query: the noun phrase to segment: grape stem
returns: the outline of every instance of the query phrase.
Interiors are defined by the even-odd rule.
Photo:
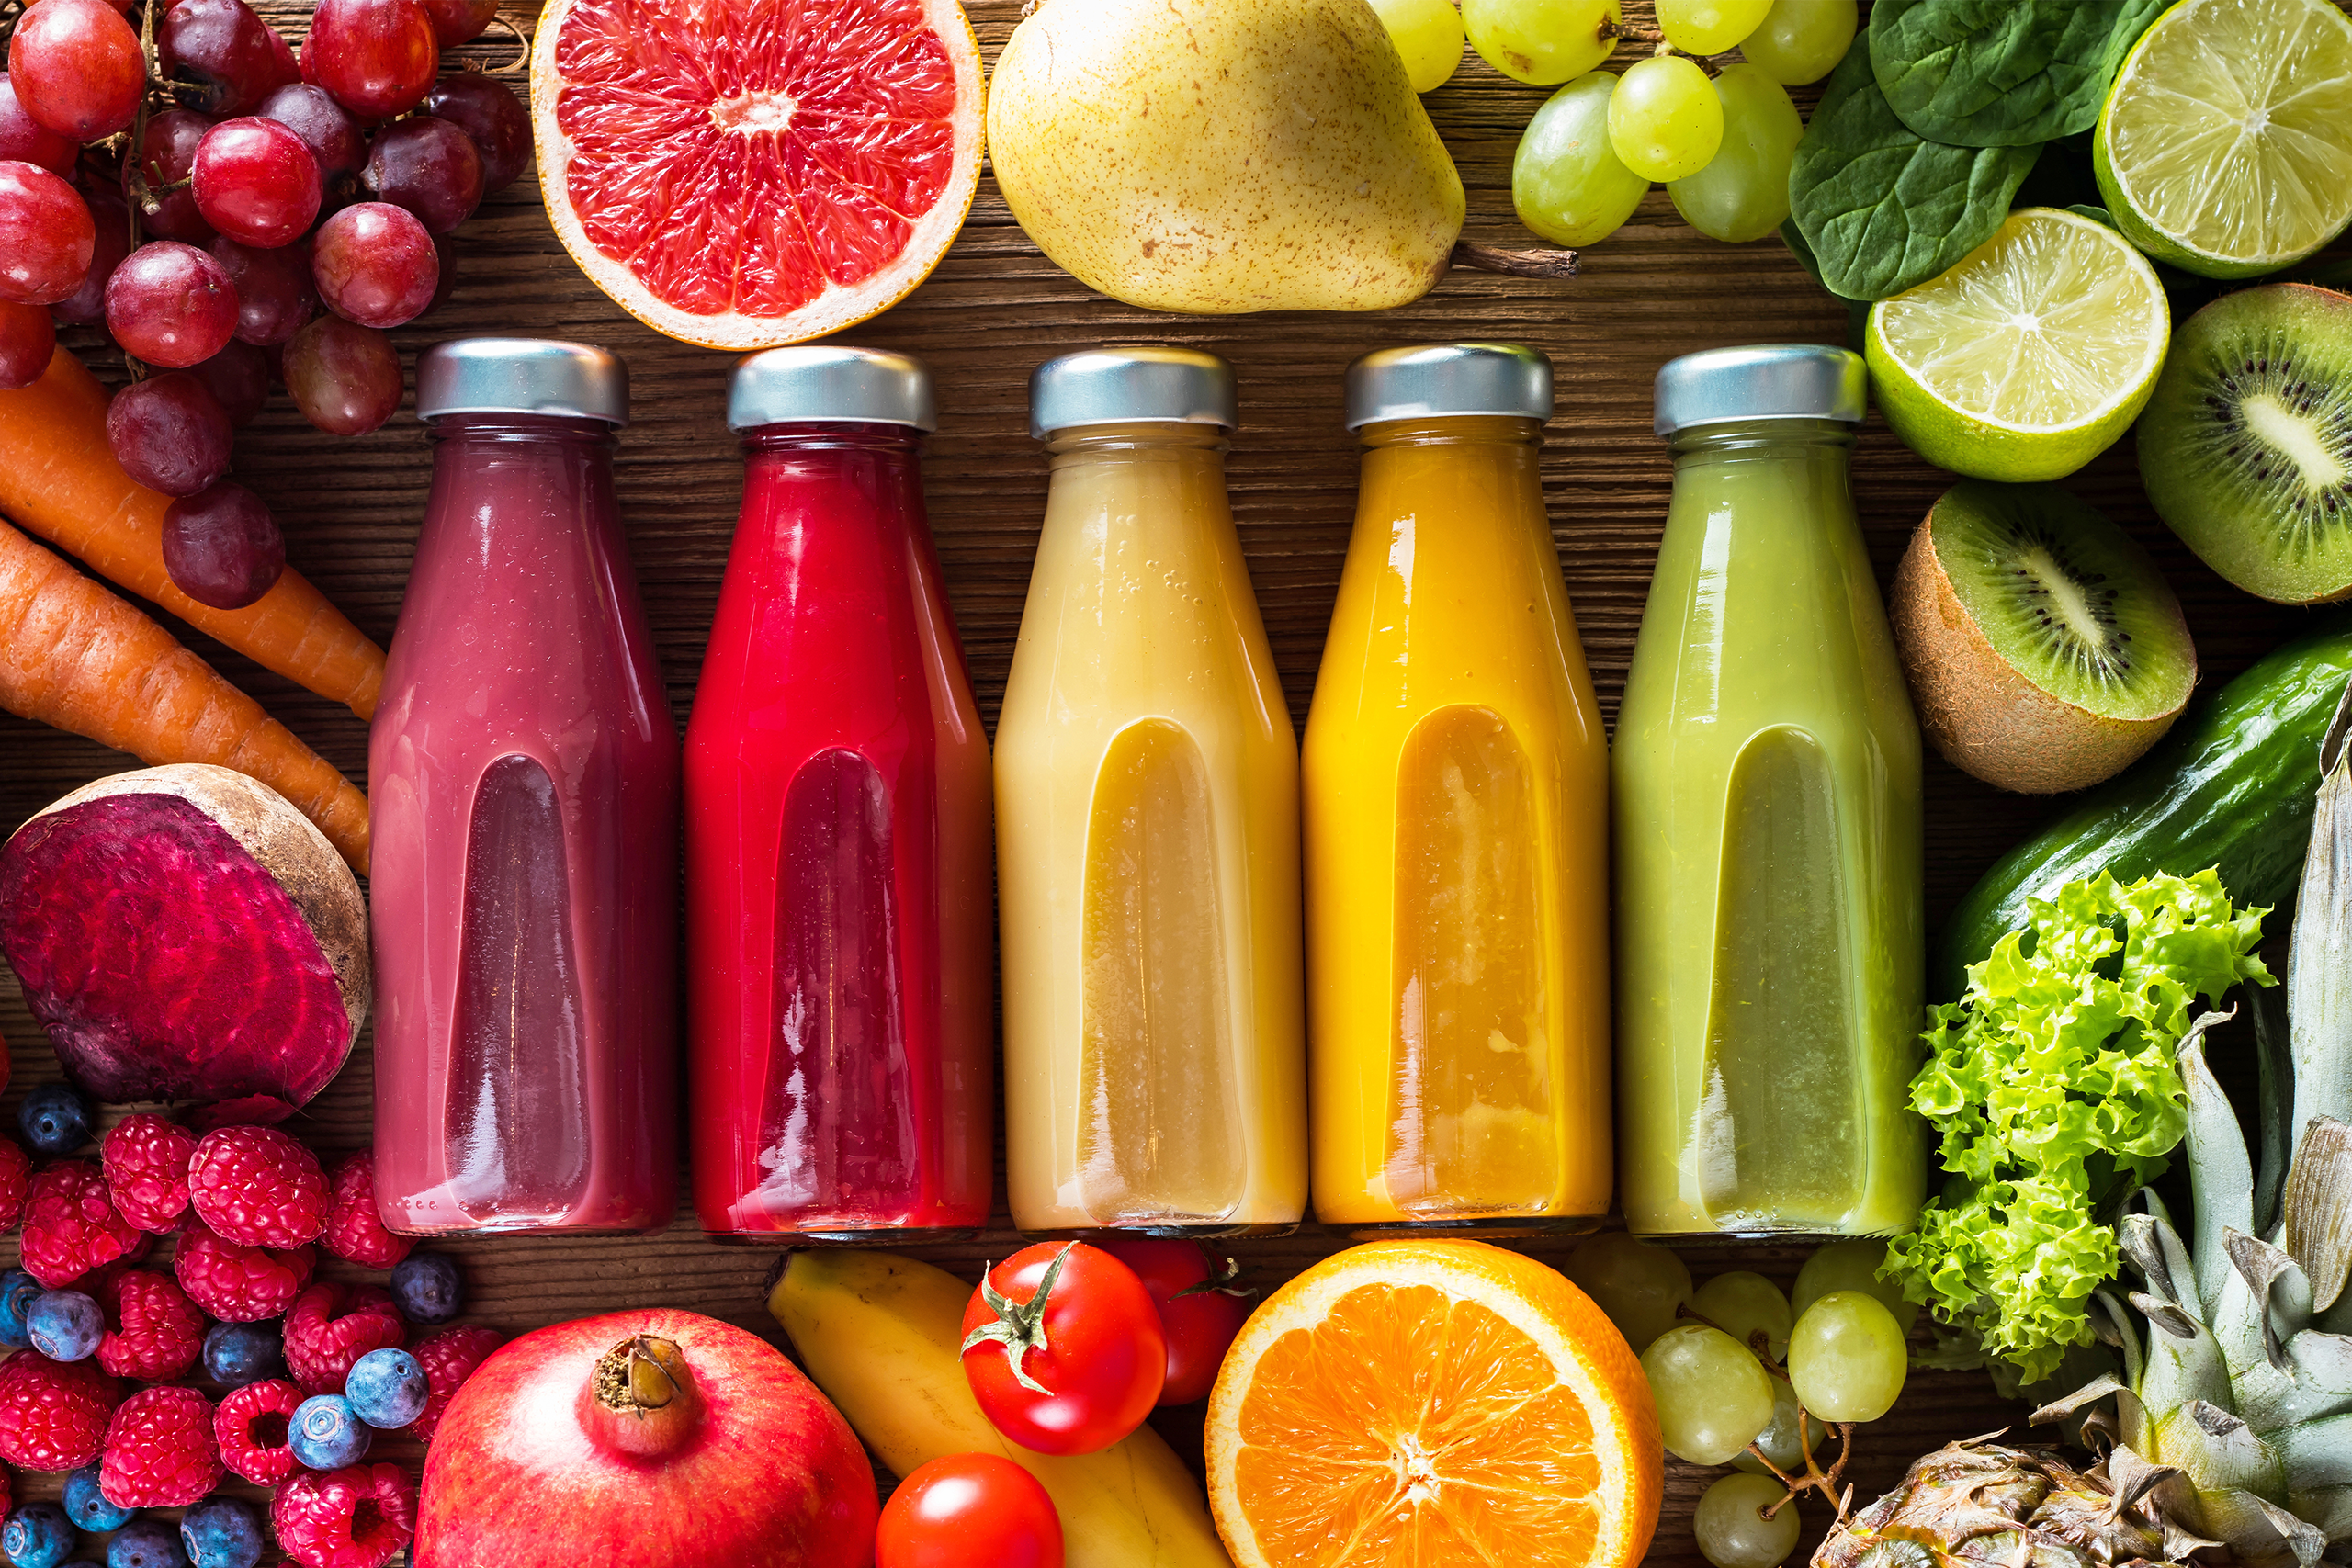
[[[469,61],[463,62],[466,69],[494,77],[520,75],[527,71],[532,53],[532,38],[502,9],[492,16],[492,25],[502,27],[513,35],[520,51],[514,60],[503,65],[486,68]]]
[[[147,0],[141,17],[141,45],[149,90],[141,95],[122,153],[125,188],[131,198],[125,202],[129,236],[129,254],[137,253],[142,243],[141,214],[162,205],[148,186],[140,164],[145,130],[157,96],[171,93],[171,83],[162,75],[154,34],[156,17],[166,0]],[[133,385],[144,380],[146,365],[125,350],[124,358],[127,375]],[[192,172],[186,183],[192,185]]]
[[[1788,1489],[1787,1495],[1761,1513],[1769,1520],[1804,1491],[1818,1490],[1832,1502],[1839,1526],[1848,1520],[1853,1487],[1849,1482],[1840,1486],[1851,1452],[1853,1422],[1831,1423],[1840,1440],[1839,1453],[1828,1471],[1823,1472],[1815,1455],[1809,1427],[1809,1413],[1799,1405],[1799,1447],[1806,1463],[1803,1474],[1792,1476],[1781,1471],[1764,1451],[1759,1443],[1752,1442],[1747,1450]]]

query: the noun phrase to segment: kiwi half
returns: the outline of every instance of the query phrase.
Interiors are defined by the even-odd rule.
[[[2155,510],[2189,547],[2215,571],[2243,590],[2277,602],[2305,604],[2352,594],[2352,297],[2304,284],[2274,284],[2230,294],[2199,310],[2176,336],[2151,400],[2139,423],[2137,444],[2143,483]]]
[[[1891,610],[1896,639],[1926,735],[1952,765],[2004,789],[2041,795],[2081,788],[2110,777],[2154,745],[2185,705],[2196,682],[2196,655],[2177,599],[2147,553],[2102,514],[2055,485],[2007,485],[1969,479],[1943,495],[1918,526],[1896,573]]]

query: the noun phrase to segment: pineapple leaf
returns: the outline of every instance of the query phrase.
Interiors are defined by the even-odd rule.
[[[2323,1393],[2342,1398],[2352,1398],[2352,1337],[2307,1328],[2290,1338],[2285,1350],[2297,1382]]]
[[[2254,1197],[2255,1234],[2271,1237],[2280,1223],[2280,1206],[2292,1149],[2290,1121],[2293,1099],[2293,1057],[2285,989],[2274,988],[2252,991],[2247,1003],[2254,1023],[2256,1046],[2257,1103],[2260,1151]]]
[[[2187,1137],[2193,1199],[2191,1247],[2197,1295],[2208,1320],[2225,1283],[2230,1263],[2223,1238],[2229,1233],[2254,1231],[2255,1178],[2234,1110],[2206,1061],[2205,1031],[2226,1016],[2208,1011],[2198,1019],[2179,1047],[2178,1059],[2188,1107]]]
[[[2222,1237],[2228,1261],[2244,1281],[2252,1298],[2252,1320],[2258,1329],[2262,1356],[2270,1367],[2281,1372],[2290,1372],[2283,1341],[2311,1318],[2311,1291],[2300,1267],[2282,1250],[2236,1230],[2227,1230]]]
[[[2352,739],[2352,685],[2348,685],[2320,750],[2322,772],[2311,839],[2301,885],[2289,962],[2290,1037],[2294,1059],[2294,1100],[2290,1129],[2303,1129],[2319,1115],[2352,1122],[2352,766],[2347,766],[2347,739]]]
[[[2133,1292],[2129,1294],[2130,1303],[2141,1311],[2153,1325],[2176,1339],[2193,1341],[2201,1330],[2202,1325],[2177,1303],[2150,1296],[2144,1292]]]
[[[2315,1311],[2326,1311],[2341,1297],[2352,1265],[2352,1126],[2330,1117],[2316,1118],[2307,1129],[2286,1183],[2282,1244],[2309,1277]]]
[[[2278,1435],[2278,1445],[2283,1453],[2290,1491],[2298,1492],[2352,1483],[2352,1413],[2292,1426]]]
[[[2120,1392],[2126,1386],[2113,1372],[2100,1375],[2068,1395],[2045,1404],[2032,1412],[2029,1418],[2030,1425],[2045,1425],[2069,1417],[2086,1407]]]

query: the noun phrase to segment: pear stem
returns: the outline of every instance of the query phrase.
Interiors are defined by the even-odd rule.
[[[1450,260],[1450,266],[1521,277],[1562,279],[1577,276],[1578,269],[1577,250],[1553,247],[1515,249],[1463,241],[1454,245]]]

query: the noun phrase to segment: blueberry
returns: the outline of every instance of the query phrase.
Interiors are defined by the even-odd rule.
[[[102,1533],[119,1529],[133,1517],[135,1510],[116,1506],[103,1496],[99,1484],[99,1467],[94,1464],[74,1472],[66,1480],[63,1495],[64,1510],[76,1526],[86,1532]]]
[[[287,1375],[281,1330],[275,1321],[264,1323],[222,1323],[212,1325],[206,1333],[202,1352],[205,1370],[211,1378],[231,1388]]]
[[[42,1286],[22,1269],[11,1269],[0,1274],[0,1344],[11,1348],[25,1348],[30,1344],[25,1326],[25,1314],[34,1298],[42,1292]]]
[[[76,1535],[63,1508],[50,1501],[30,1502],[8,1513],[0,1527],[0,1551],[16,1568],[57,1568],[74,1549]]]
[[[178,1530],[170,1523],[149,1517],[136,1519],[118,1531],[106,1546],[106,1568],[188,1568],[188,1559],[181,1545]]]
[[[183,1542],[195,1568],[254,1568],[263,1551],[264,1536],[260,1513],[249,1503],[224,1495],[212,1496],[187,1510],[180,1526]]]
[[[298,1407],[289,1427],[288,1445],[297,1461],[313,1470],[334,1470],[359,1462],[368,1454],[373,1439],[370,1428],[357,1418],[346,1398],[339,1395],[316,1395],[303,1401]]]
[[[422,1414],[430,1393],[428,1380],[415,1358],[398,1348],[383,1348],[367,1353],[353,1364],[346,1378],[345,1397],[355,1414],[365,1423],[379,1429],[393,1430],[408,1426]]]
[[[32,1300],[24,1318],[31,1348],[51,1360],[71,1362],[84,1359],[94,1353],[106,1330],[104,1314],[94,1299],[79,1291],[61,1290],[42,1292]]]
[[[455,1260],[447,1255],[435,1253],[415,1253],[397,1264],[391,1273],[390,1289],[402,1315],[412,1324],[436,1325],[447,1323],[457,1317],[462,1308],[462,1285]]]
[[[81,1097],[70,1087],[60,1082],[37,1086],[27,1096],[17,1114],[22,1135],[37,1153],[47,1156],[72,1155],[90,1140],[89,1113]]]

